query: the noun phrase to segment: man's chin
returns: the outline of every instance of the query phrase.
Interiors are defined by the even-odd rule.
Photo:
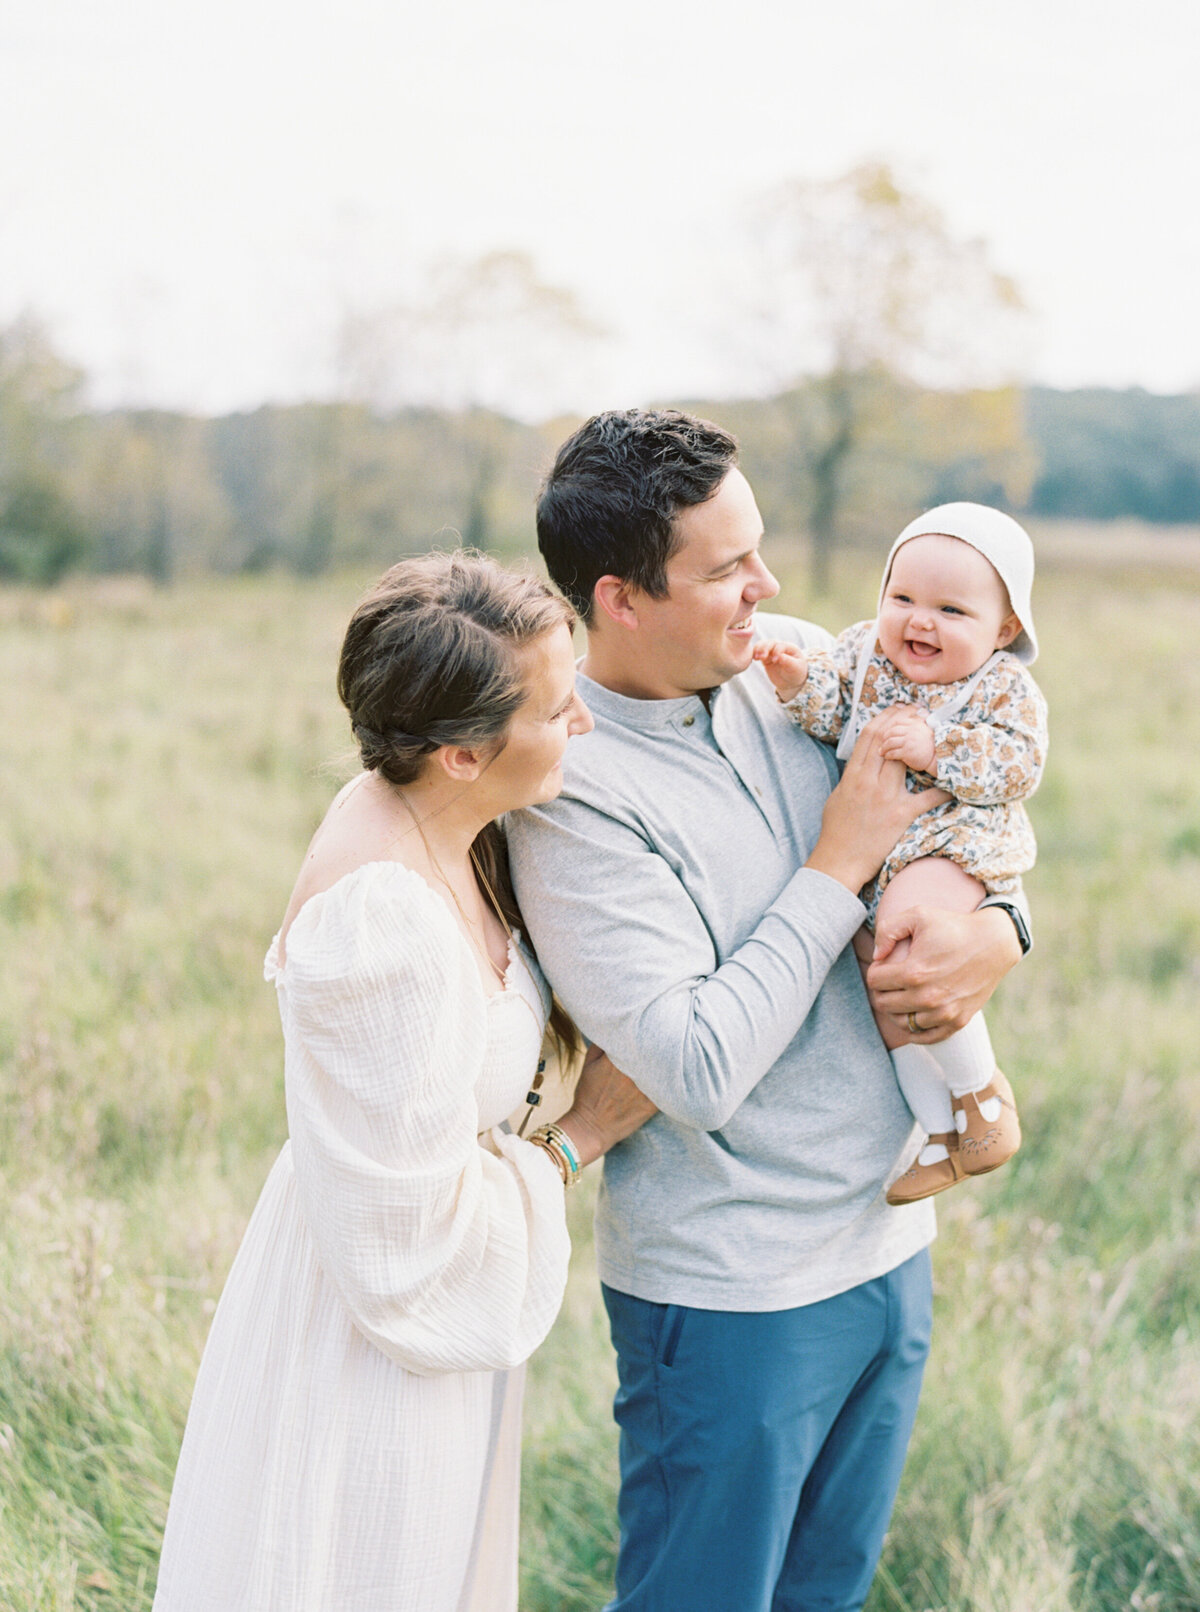
[[[750,635],[744,643],[736,641],[731,644],[726,659],[726,669],[721,680],[724,681],[746,670],[753,662],[754,636]]]

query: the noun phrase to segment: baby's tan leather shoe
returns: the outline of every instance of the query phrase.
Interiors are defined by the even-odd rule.
[[[976,1092],[951,1097],[958,1137],[958,1148],[963,1170],[970,1175],[987,1173],[1008,1161],[1019,1148],[1021,1140],[1020,1124],[1011,1087],[1003,1073],[996,1068],[991,1083]]]
[[[960,1161],[959,1138],[955,1132],[930,1135],[922,1145],[921,1152],[932,1144],[941,1144],[947,1149],[947,1158],[925,1164],[920,1163],[920,1152],[911,1166],[898,1177],[887,1190],[886,1201],[889,1205],[899,1206],[918,1201],[946,1190],[966,1178]]]

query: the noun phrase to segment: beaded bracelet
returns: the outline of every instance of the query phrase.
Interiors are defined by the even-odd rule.
[[[558,1145],[568,1158],[573,1178],[579,1175],[582,1168],[582,1164],[577,1147],[562,1127],[556,1123],[549,1123],[544,1128],[551,1139]]]
[[[582,1167],[580,1157],[574,1143],[563,1129],[557,1124],[545,1124],[531,1133],[529,1140],[541,1146],[559,1161],[565,1187],[573,1186],[578,1180]]]
[[[554,1163],[565,1188],[569,1182],[569,1164],[564,1154],[545,1138],[533,1133],[526,1140],[550,1157]]]

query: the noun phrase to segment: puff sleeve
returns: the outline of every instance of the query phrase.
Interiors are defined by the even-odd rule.
[[[488,1008],[476,966],[447,911],[419,877],[399,864],[377,863],[361,868],[302,907],[289,932],[280,991],[286,1043],[287,1110],[300,1206],[323,1268],[361,1332],[387,1356],[417,1374],[509,1369],[526,1359],[547,1334],[562,1300],[569,1252],[561,1182],[553,1162],[538,1148],[496,1131],[481,1145],[474,1088],[485,1052]]]
[[[960,719],[935,726],[936,747],[933,782],[967,804],[989,806],[1025,799],[1035,791],[1041,778],[1047,750],[1047,711],[1045,699],[1023,666],[1014,657],[1004,656],[983,681]]]

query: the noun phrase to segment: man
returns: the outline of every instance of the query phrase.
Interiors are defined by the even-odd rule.
[[[607,1158],[597,1217],[597,1254],[620,1372],[621,1538],[613,1612],[807,1612],[861,1607],[877,1562],[915,1414],[930,1325],[930,1204],[888,1207],[882,1193],[911,1143],[912,1121],[897,1088],[849,942],[865,915],[857,896],[909,820],[944,795],[906,793],[903,766],[880,760],[875,735],[866,733],[840,781],[832,752],[796,731],[753,658],[758,605],[779,591],[758,553],[763,524],[727,433],[674,411],[623,411],[593,418],[563,446],[538,501],[539,543],[551,575],[579,611],[589,637],[578,684],[596,725],[568,751],[561,798],[513,819],[508,832],[517,894],[543,966],[569,1012],[662,1111]],[[875,1005],[935,1041],[967,1021],[1021,952],[1008,914],[907,914],[908,960],[872,966]],[[773,616],[761,631],[807,645],[829,642],[820,628]]]

